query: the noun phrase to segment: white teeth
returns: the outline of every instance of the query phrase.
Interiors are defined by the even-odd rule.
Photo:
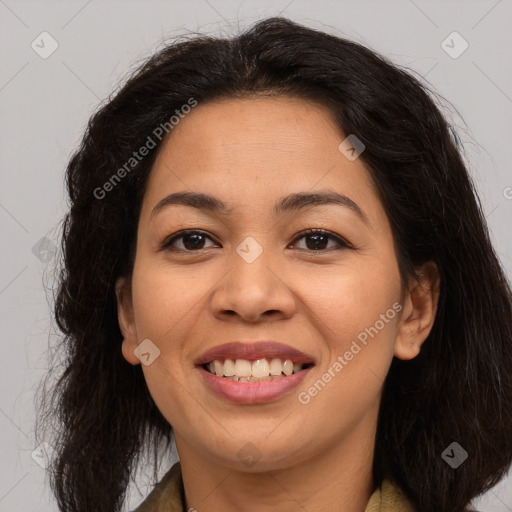
[[[234,380],[244,382],[266,381],[287,376],[300,372],[303,368],[303,364],[299,363],[294,363],[288,359],[283,361],[277,357],[270,360],[263,358],[252,362],[244,359],[226,359],[223,364],[221,360],[215,360],[209,363],[207,367],[212,374]]]
[[[262,378],[250,377],[240,377],[240,378],[236,376],[223,377],[223,378],[239,382],[258,382],[269,381],[277,379],[284,377],[283,375],[279,376],[272,376],[270,375]]]
[[[236,376],[232,379],[237,380],[240,382],[262,382],[271,380],[271,377],[268,375],[263,377],[259,378],[253,376],[249,377],[241,377],[237,379]]]
[[[282,371],[282,364],[280,359],[272,359],[270,362],[270,375],[274,376],[278,376],[281,375]]]
[[[226,359],[223,366],[223,375],[227,377],[234,376],[235,374],[235,365],[232,359]]]
[[[242,359],[237,359],[235,362],[235,375],[239,377],[249,377],[251,376],[252,366],[250,362],[250,361]]]
[[[288,376],[292,374],[294,369],[293,364],[291,360],[286,360],[283,365],[283,373]]]
[[[254,361],[252,364],[252,370],[251,372],[253,377],[259,378],[268,377],[269,375],[269,364],[267,360],[265,359],[261,359]]]
[[[214,362],[214,373],[218,376],[223,376],[224,368],[224,366],[220,361],[216,360]],[[211,368],[210,366],[210,370],[211,372]]]

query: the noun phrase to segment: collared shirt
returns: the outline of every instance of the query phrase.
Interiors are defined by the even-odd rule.
[[[180,463],[176,462],[157,485],[146,499],[134,512],[186,512],[183,482]],[[377,488],[371,496],[364,512],[413,512],[415,511],[403,492],[394,484],[389,480],[384,480],[379,488]]]

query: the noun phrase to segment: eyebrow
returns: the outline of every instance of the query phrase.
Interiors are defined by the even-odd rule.
[[[366,215],[363,211],[353,200],[346,196],[330,190],[325,191],[309,192],[304,192],[294,193],[279,199],[274,206],[273,211],[275,216],[294,211],[298,211],[309,208],[323,205],[334,204],[341,205],[350,209],[363,221],[367,224],[368,220]],[[224,214],[228,214],[232,213],[233,209],[220,199],[210,195],[202,193],[195,193],[183,191],[170,194],[158,202],[151,212],[150,217],[151,218],[166,208],[172,205],[183,205],[215,213]]]

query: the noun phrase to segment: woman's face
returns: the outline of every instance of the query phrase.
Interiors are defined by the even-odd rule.
[[[381,389],[394,354],[405,359],[416,356],[418,348],[413,346],[411,325],[405,325],[413,310],[409,296],[401,297],[401,286],[390,226],[369,174],[360,158],[338,148],[345,137],[324,107],[289,97],[256,97],[199,104],[176,125],[162,147],[153,168],[142,205],[130,295],[122,278],[118,286],[119,318],[124,338],[122,351],[129,363],[142,365],[149,390],[161,412],[173,427],[179,451],[191,451],[227,467],[251,470],[247,455],[257,461],[256,469],[282,468],[302,462],[336,446],[374,437]],[[213,361],[212,370],[231,375],[280,373],[261,382],[242,382],[211,374],[200,363]],[[193,206],[172,198],[177,193],[213,197],[203,204],[195,198]],[[296,375],[286,376],[287,360],[310,364]],[[198,232],[179,237],[178,232],[187,229]],[[303,234],[308,229],[328,232]]]

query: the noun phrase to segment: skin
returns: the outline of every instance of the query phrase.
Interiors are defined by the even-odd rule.
[[[402,290],[389,222],[362,158],[351,161],[337,148],[345,136],[325,107],[298,98],[264,96],[200,103],[174,128],[157,157],[143,201],[138,228],[136,258],[131,282],[119,277],[116,287],[123,356],[132,364],[141,364],[133,352],[142,340],[151,339],[161,354],[143,369],[147,385],[160,411],[173,427],[183,474],[187,505],[198,510],[299,511],[337,510],[342,502],[344,512],[362,512],[375,488],[371,472],[379,406],[384,379],[394,356],[403,359],[416,358],[433,325],[439,293],[439,275],[433,263],[423,265],[420,281],[410,279]],[[233,340],[252,341],[260,339],[273,339],[312,355],[317,363],[300,386],[273,402],[262,404],[235,404],[221,397],[206,386],[192,361],[208,349]],[[298,401],[297,394],[311,387],[349,348],[360,332],[371,326],[397,302],[402,308],[306,406]],[[332,204],[316,206],[275,216],[271,210],[278,199],[294,192],[328,190],[348,196],[365,214],[366,222],[347,206]],[[231,213],[210,212],[183,205],[171,205],[151,217],[151,211],[162,198],[177,191],[200,192],[216,196],[232,208]],[[297,234],[307,228],[324,229],[348,241],[354,248],[341,247],[334,239],[325,239],[321,249],[314,251],[314,240]],[[163,242],[182,229],[195,228],[207,233],[196,250],[187,237],[174,240],[174,248],[160,249]],[[235,250],[250,235],[264,250],[250,265]],[[260,458],[251,468],[241,461],[238,452],[250,441]]]

